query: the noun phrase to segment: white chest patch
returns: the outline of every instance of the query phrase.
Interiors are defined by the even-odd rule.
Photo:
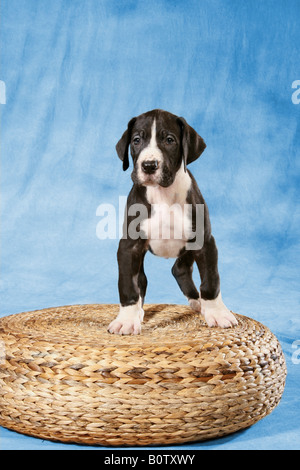
[[[176,258],[183,247],[184,249],[186,242],[192,237],[192,230],[190,208],[186,201],[187,193],[191,185],[191,180],[188,174],[184,172],[183,165],[178,172],[172,185],[167,188],[156,186],[151,186],[147,187],[147,198],[152,207],[152,213],[151,218],[144,220],[141,225],[141,229],[145,232],[151,249],[155,255],[166,258]]]

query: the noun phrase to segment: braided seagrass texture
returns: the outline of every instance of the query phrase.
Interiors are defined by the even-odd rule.
[[[208,328],[201,318],[188,307],[176,305],[147,305],[141,336],[121,336],[108,334],[105,329],[118,312],[118,305],[103,305],[66,306],[8,316],[0,319],[0,425],[19,432],[45,439],[91,444],[129,446],[181,443],[219,437],[250,426],[268,414],[276,407],[283,393],[286,374],[286,365],[279,342],[267,327],[247,317],[237,315],[238,325],[232,329]]]

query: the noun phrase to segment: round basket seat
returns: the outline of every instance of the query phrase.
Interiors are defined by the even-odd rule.
[[[286,375],[285,360],[279,342],[267,327],[245,316],[237,315],[238,325],[232,329],[208,328],[199,315],[186,306],[172,305],[146,305],[142,334],[138,336],[120,336],[107,333],[106,328],[118,311],[118,305],[69,305],[0,318],[0,425],[19,432],[44,439],[95,445],[138,446],[175,444],[220,437],[250,426],[268,414],[276,407],[283,393]]]

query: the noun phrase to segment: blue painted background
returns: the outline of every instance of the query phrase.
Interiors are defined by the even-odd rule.
[[[64,304],[118,302],[116,253],[118,240],[100,240],[96,237],[97,207],[102,203],[118,204],[119,195],[127,195],[131,185],[130,172],[124,173],[114,147],[131,117],[158,107],[183,116],[205,139],[208,147],[201,158],[190,166],[210,209],[213,230],[219,249],[222,294],[229,308],[255,318],[269,326],[279,337],[287,358],[289,377],[284,397],[279,407],[267,418],[245,432],[207,444],[194,444],[188,448],[298,448],[300,442],[299,419],[300,366],[292,362],[293,342],[300,339],[299,295],[300,215],[299,206],[300,106],[292,103],[292,82],[300,78],[300,0],[1,0],[1,35],[2,51],[0,77],[6,84],[6,104],[1,106],[1,297],[0,315]],[[185,303],[170,270],[173,263],[148,255],[145,268],[149,279],[147,302]],[[1,448],[65,448],[64,444],[50,444],[1,429],[0,440]]]

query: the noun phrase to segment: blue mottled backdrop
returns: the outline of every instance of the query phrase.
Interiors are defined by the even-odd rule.
[[[229,308],[262,321],[279,337],[286,356],[289,373],[286,390],[281,404],[271,415],[246,431],[213,442],[183,446],[190,449],[205,448],[300,448],[299,411],[300,353],[299,281],[300,227],[299,195],[300,129],[300,99],[295,81],[300,80],[300,0],[2,0],[1,9],[1,209],[1,316],[22,311],[67,304],[118,302],[116,253],[118,240],[99,240],[95,234],[99,218],[96,214],[99,204],[110,203],[118,208],[119,196],[127,194],[131,186],[130,172],[124,173],[115,151],[115,145],[131,117],[154,108],[161,108],[183,116],[205,139],[208,147],[201,158],[190,166],[209,206],[214,234],[218,244],[223,297]],[[147,302],[185,303],[184,299],[169,271],[173,262],[149,256],[145,262],[149,281]],[[77,448],[33,439],[2,429],[0,435],[0,448]]]

